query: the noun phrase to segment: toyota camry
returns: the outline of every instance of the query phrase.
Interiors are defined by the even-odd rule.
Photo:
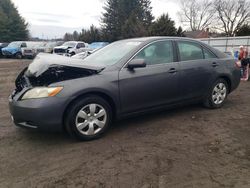
[[[52,54],[39,54],[33,62],[19,74],[15,82],[16,88],[9,98],[9,105],[12,118],[17,126],[41,130],[65,130],[71,135],[81,140],[91,140],[99,137],[106,132],[114,120],[155,110],[169,108],[181,104],[201,102],[205,107],[216,109],[222,107],[228,95],[239,86],[240,78],[240,71],[235,64],[235,60],[223,53],[201,42],[186,38],[162,37],[148,37],[122,40],[112,43],[82,60],[65,57]]]

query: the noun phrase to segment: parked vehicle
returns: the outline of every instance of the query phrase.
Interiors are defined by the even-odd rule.
[[[15,42],[11,42],[7,47],[3,48],[2,49],[2,54],[6,57],[15,57],[19,59],[21,59],[23,57],[22,54],[22,48],[26,48],[27,47],[27,43],[23,41],[17,41]]]
[[[44,51],[39,50],[42,48],[47,44],[44,42],[30,42],[28,43],[26,48],[22,48],[22,56],[26,58],[33,58],[39,53]]]
[[[16,125],[35,129],[56,130],[65,129],[72,135],[81,140],[90,140],[100,137],[111,125],[112,120],[160,109],[188,103],[199,102],[210,108],[221,108],[228,95],[237,88],[240,82],[240,71],[235,64],[235,60],[213,48],[198,41],[186,38],[162,37],[148,37],[144,38],[129,39],[115,42],[99,50],[82,60],[48,54],[41,54],[25,69],[19,75],[16,80],[16,88],[9,98],[9,105],[13,120]]]
[[[91,43],[87,48],[85,48],[83,52],[77,54],[72,56],[72,58],[81,59],[85,59],[85,58],[93,53],[98,50],[108,45],[110,43],[106,42],[95,42]]]
[[[8,46],[8,43],[0,43],[0,58],[4,57],[3,56],[2,52],[2,48],[4,48]]]
[[[38,52],[51,53],[53,53],[53,49],[58,46],[60,46],[65,42],[61,41],[55,41],[57,42],[51,41],[53,42],[47,42],[45,46],[43,47],[38,48]]]
[[[106,42],[95,42],[91,43],[88,47],[89,50],[91,51],[99,49],[104,47],[108,45],[110,43]]]
[[[70,57],[77,59],[82,59],[82,60],[86,58],[88,56],[94,53],[96,50],[91,50],[93,51],[88,51],[82,52],[72,56]]]
[[[54,53],[60,55],[67,55],[72,56],[79,53],[84,51],[84,49],[88,46],[87,43],[76,41],[68,41],[70,42],[66,42],[61,46],[55,47],[54,49]]]

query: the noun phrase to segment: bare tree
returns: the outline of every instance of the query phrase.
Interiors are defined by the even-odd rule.
[[[184,26],[188,26],[192,31],[198,30],[202,30],[207,28],[212,24],[215,11],[214,7],[213,6],[213,0],[180,0],[180,3],[181,11],[178,12],[178,14],[180,18],[181,23],[185,24],[184,25]]]
[[[219,29],[223,31],[228,36],[234,36],[237,32],[244,24],[249,22],[250,18],[250,4],[249,0],[215,0],[214,3],[214,7],[217,13],[217,16],[219,20],[219,25],[214,28]]]

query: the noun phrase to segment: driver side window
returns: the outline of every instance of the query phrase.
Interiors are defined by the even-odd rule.
[[[27,47],[26,43],[22,43],[21,46],[21,48]]]
[[[143,59],[146,61],[147,65],[153,65],[167,63],[173,62],[174,60],[173,48],[172,43],[171,41],[160,41],[149,45],[139,52],[134,58],[135,59]]]

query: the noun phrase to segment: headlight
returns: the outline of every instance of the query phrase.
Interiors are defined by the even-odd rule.
[[[23,95],[22,100],[27,99],[35,99],[39,98],[52,97],[58,94],[63,88],[64,87],[37,87],[29,90]]]

